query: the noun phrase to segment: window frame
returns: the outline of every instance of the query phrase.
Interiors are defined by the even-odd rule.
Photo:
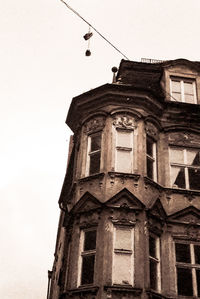
[[[94,285],[95,269],[96,259],[97,241],[97,228],[95,227],[90,227],[92,228],[82,229],[81,229],[80,233],[79,250],[78,269],[78,276],[77,285],[80,286]],[[83,258],[87,256],[94,256],[93,275],[93,281],[90,283],[82,283],[83,277]],[[86,233],[90,231],[95,231],[96,233],[96,240],[95,249],[89,250],[84,250],[85,240],[85,233]]]
[[[146,173],[147,177],[153,180],[153,181],[157,182],[158,178],[158,174],[157,159],[157,143],[153,138],[148,135],[146,135]],[[148,174],[148,160],[152,162],[153,167],[152,168],[153,177],[151,178]],[[147,145],[148,139],[151,143],[152,141],[152,156],[147,153]]]
[[[197,104],[197,92],[196,87],[197,89],[196,80],[195,78],[191,78],[181,77],[171,76],[170,79],[170,100],[174,102],[174,101],[179,102],[191,104]],[[193,91],[193,95],[194,99],[193,103],[191,103],[187,101],[185,101],[186,96],[184,83],[192,83]],[[173,81],[177,81],[180,82],[180,101],[178,100],[172,95],[174,92],[172,88],[172,83]]]
[[[94,175],[100,173],[101,169],[101,163],[102,145],[102,131],[98,131],[100,132],[95,132],[88,135],[87,142],[87,154],[86,171],[86,176],[89,176]],[[99,153],[100,156],[99,169],[98,171],[91,173],[91,169],[90,171],[91,165],[91,156],[93,156]],[[95,136],[100,136],[100,148],[96,150],[92,151],[91,152],[92,137],[97,137]]]
[[[112,284],[115,285],[129,285],[133,286],[134,284],[134,229],[132,226],[126,225],[113,225],[113,247],[112,266]],[[118,254],[124,255],[124,257],[129,255],[130,257],[130,284],[128,281],[124,281],[124,283],[116,282],[115,273],[115,271],[114,273],[116,263],[115,262],[117,253]],[[125,230],[129,230],[131,234],[131,249],[129,250],[121,248],[117,248],[115,247],[116,241],[116,230],[118,229]]]
[[[117,127],[116,129],[115,127],[115,166],[114,168],[116,172],[128,173],[133,173],[133,159],[134,141],[134,130],[125,128],[121,128]],[[131,165],[130,166],[130,170],[127,172],[128,171],[123,171],[123,169],[121,169],[121,165],[119,168],[119,165],[118,152],[129,152],[130,157],[130,161]],[[130,134],[130,146],[122,146],[118,145],[118,140],[119,136],[118,135],[119,132],[121,132],[125,133]]]
[[[160,292],[161,292],[161,246],[160,237],[156,235],[151,232],[149,234],[149,240],[148,238],[149,246],[149,280],[150,288],[155,291]],[[153,288],[151,284],[151,273],[150,266],[152,260],[155,264],[156,262],[156,288]],[[155,241],[155,249],[156,255],[155,257],[150,255],[150,238],[153,238]]]
[[[200,243],[196,242],[193,242],[185,240],[175,240],[174,243],[175,260],[176,278],[176,292],[178,296],[191,297],[193,297],[200,298],[200,286],[198,291],[197,280],[196,270],[199,270],[200,272],[200,264],[195,263],[195,253],[194,246],[196,245],[200,247]],[[191,270],[192,286],[193,295],[187,295],[179,294],[178,285],[178,273],[177,269],[179,268],[184,269],[189,269]],[[176,244],[184,244],[189,245],[190,257],[190,262],[183,262],[177,261],[176,246]],[[198,293],[199,291],[199,295],[198,297]]]
[[[199,151],[199,155],[200,153],[200,149],[198,148],[192,148],[188,147],[176,146],[175,145],[169,147],[169,153],[170,171],[170,183],[172,188],[178,188],[181,189],[177,186],[178,187],[175,187],[172,181],[172,168],[174,168],[179,167],[179,168],[184,170],[185,188],[180,188],[183,189],[196,190],[200,190],[200,186],[199,189],[191,189],[190,186],[191,184],[189,178],[189,169],[199,170],[200,172],[200,166],[196,165],[193,166],[193,165],[188,164],[188,162],[187,151],[192,150],[194,150]],[[172,149],[182,150],[183,152],[183,163],[179,163],[171,162],[171,155]]]

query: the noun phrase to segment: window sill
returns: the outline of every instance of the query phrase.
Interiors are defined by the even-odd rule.
[[[80,297],[83,296],[84,296],[89,293],[93,295],[96,295],[98,291],[99,287],[91,285],[86,285],[84,286],[79,286],[78,288],[74,289],[67,290],[67,291],[62,294],[61,298],[69,298],[66,296],[75,296],[79,295]]]
[[[111,178],[113,177],[128,178],[132,178],[136,181],[138,181],[140,177],[140,175],[138,174],[129,173],[117,172],[108,172],[108,173]]]
[[[156,182],[152,179],[146,176],[144,176],[144,180],[145,184],[147,184],[151,185],[157,189],[162,190],[163,190],[163,186],[162,186],[158,183]]]
[[[163,295],[157,291],[156,291],[152,289],[148,289],[150,290],[146,290],[147,295],[149,295],[149,298],[152,299],[156,298],[157,299],[163,299],[161,298],[166,299],[171,299],[175,297],[168,297]]]
[[[130,285],[113,285],[111,286],[104,286],[104,290],[106,290],[108,292],[126,292],[133,293],[135,295],[140,295],[142,293],[142,289],[141,288],[137,288],[133,287]]]
[[[200,195],[200,190],[194,190],[186,189],[178,188],[174,188],[170,187],[172,188],[164,188],[165,190],[170,192],[173,193],[186,194],[191,196],[194,195]]]
[[[95,174],[81,178],[77,181],[82,182],[89,181],[95,179],[102,179],[104,177],[105,173],[98,173],[96,174]]]

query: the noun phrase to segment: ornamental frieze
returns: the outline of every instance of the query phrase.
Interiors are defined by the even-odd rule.
[[[135,119],[132,117],[128,115],[118,115],[114,117],[113,124],[116,128],[123,129],[125,129],[134,130],[136,127]]]
[[[169,134],[169,143],[172,144],[176,145],[195,146],[200,147],[200,135],[194,134],[195,133],[181,132],[174,132]]]
[[[96,116],[98,117],[95,117],[91,119],[87,122],[84,125],[84,133],[88,133],[87,134],[95,132],[102,130],[103,130],[103,129],[105,125],[105,117],[100,116]]]

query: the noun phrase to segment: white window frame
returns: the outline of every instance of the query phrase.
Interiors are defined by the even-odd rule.
[[[147,135],[146,138],[146,174],[147,172],[147,163],[148,159],[152,161],[153,163],[153,178],[149,178],[155,181],[156,183],[157,181],[157,175],[158,177],[157,171],[158,173],[157,168],[157,142],[153,140],[150,136]],[[153,145],[152,152],[152,156],[147,153],[147,141],[148,139],[152,141],[152,147]],[[148,177],[148,174],[147,175]]]
[[[183,152],[183,158],[184,160],[182,164],[181,163],[177,163],[171,162],[171,158],[170,161],[170,171],[172,167],[179,167],[184,168],[185,186],[184,190],[185,189],[190,189],[189,174],[188,169],[190,168],[200,170],[200,166],[193,166],[188,164],[187,159],[187,150],[190,150],[190,147],[186,148],[175,146],[171,146],[169,150],[170,150],[170,158],[171,156],[172,149],[182,150]],[[197,150],[199,151],[200,149],[195,148],[191,148],[191,150]],[[171,185],[173,188],[173,183],[171,180]],[[170,178],[172,178],[172,174],[171,173]]]
[[[196,276],[196,269],[200,270],[200,264],[195,264],[195,260],[194,245],[196,245],[200,246],[200,244],[198,243],[192,243],[185,241],[183,241],[175,240],[174,245],[175,258],[176,260],[176,255],[175,246],[176,243],[189,245],[190,249],[190,253],[191,263],[178,262],[176,261],[176,292],[178,296],[178,283],[177,268],[180,268],[191,269],[192,273],[192,277],[193,293],[193,298],[199,298],[198,295],[197,283]],[[183,296],[186,297],[192,297],[190,296]],[[179,295],[182,296],[184,295]]]
[[[185,92],[184,83],[192,83],[193,89],[194,103],[192,104],[197,104],[197,100],[196,87],[196,80],[193,78],[182,78],[173,76],[171,77],[170,78],[170,89],[171,101],[174,101],[188,103],[190,102],[185,101]],[[180,82],[181,89],[180,93],[181,97],[181,100],[179,101],[172,96],[173,91],[172,88],[172,81],[176,81]]]
[[[112,281],[113,285],[117,284],[118,285],[129,285],[133,286],[134,284],[134,228],[130,226],[114,225],[113,230],[113,249],[112,268]],[[131,256],[130,257],[130,263],[131,261],[130,268],[130,282],[116,282],[115,277],[116,273],[114,273],[115,261],[116,255],[119,254],[126,256],[127,255]],[[116,238],[116,230],[118,229],[125,230],[129,230],[131,233],[131,248],[132,249],[128,250],[121,248],[115,248]]]
[[[133,173],[133,158],[134,140],[134,131],[129,129],[115,128],[115,170],[116,172]],[[131,153],[130,154],[130,171],[122,171],[119,167],[117,156],[117,152],[119,151],[128,153],[127,152]],[[130,134],[130,147],[119,146],[118,143],[118,132],[123,132],[129,134]]]
[[[87,150],[87,154],[86,171],[86,176],[94,175],[100,173],[101,167],[101,158],[102,142],[102,131],[98,132],[96,132],[89,135],[88,136]],[[97,153],[100,153],[100,160],[99,171],[95,173],[91,174],[90,173],[91,158],[90,157],[95,154]],[[100,149],[93,151],[91,151],[91,141],[93,136],[100,136],[101,140],[101,144]]]
[[[79,251],[78,268],[78,276],[77,285],[80,286],[84,286],[88,284],[81,284],[82,278],[82,273],[83,257],[89,255],[94,255],[94,271],[95,273],[96,255],[96,246],[95,249],[91,250],[84,251],[85,233],[89,231],[95,231],[96,233],[96,238],[97,236],[97,229],[95,228],[87,228],[89,229],[85,229],[81,230],[80,235]],[[90,284],[93,284],[94,282],[94,275],[93,277],[93,283]]]
[[[155,247],[156,255],[155,257],[154,257],[150,255],[150,244],[149,247],[149,279],[151,279],[150,276],[151,275],[150,270],[150,262],[151,260],[156,263],[156,270],[157,274],[156,281],[156,289],[153,290],[156,291],[161,292],[161,256],[160,252],[161,248],[160,243],[160,237],[152,233],[149,234],[149,240],[151,236],[155,241],[156,249]]]

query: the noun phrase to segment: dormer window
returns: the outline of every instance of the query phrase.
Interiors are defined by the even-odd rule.
[[[196,92],[196,83],[194,79],[187,78],[171,77],[170,83],[171,95],[171,101],[185,102],[186,103],[195,104],[197,103]]]

